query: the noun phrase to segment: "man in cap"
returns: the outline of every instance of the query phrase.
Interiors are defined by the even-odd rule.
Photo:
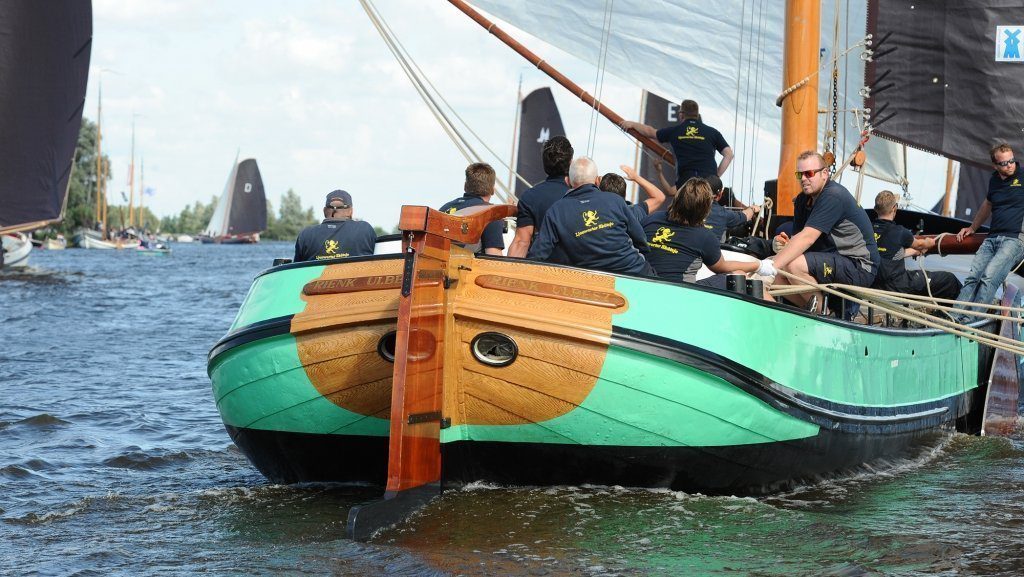
[[[720,202],[724,192],[724,185],[720,178],[714,174],[704,177],[712,187],[713,199],[711,211],[705,221],[704,226],[711,231],[720,242],[724,242],[729,229],[745,224],[754,218],[760,211],[761,207],[757,205],[747,206],[738,211],[726,209]]]
[[[373,228],[368,222],[352,220],[353,211],[351,194],[342,190],[335,190],[327,195],[324,210],[324,220],[319,224],[308,227],[301,231],[296,240],[294,262],[315,260],[320,261],[357,256],[365,256],[374,254],[376,234]]]

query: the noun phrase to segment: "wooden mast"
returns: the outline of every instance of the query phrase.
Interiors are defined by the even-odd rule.
[[[128,227],[133,227],[135,222],[134,201],[134,195],[135,191],[134,186],[135,130],[135,119],[133,114],[132,122],[131,143],[131,158],[129,170],[129,196],[128,219]]]
[[[951,159],[947,159],[946,184],[940,214],[943,216],[951,216],[950,203],[952,189],[954,178],[954,161]]]
[[[139,196],[138,223],[138,227],[140,231],[145,229],[144,196],[145,192],[144,185],[144,158],[140,158],[140,175]]]
[[[95,224],[103,223],[103,238],[106,239],[106,226],[105,217],[101,208],[103,202],[102,179],[103,170],[102,163],[102,133],[101,129],[102,107],[102,78],[100,78],[99,85],[98,106],[96,126],[96,141],[95,145],[96,155],[96,193]]]
[[[794,177],[797,155],[806,150],[817,150],[818,76],[820,41],[820,0],[786,0],[786,23],[784,41],[783,86],[784,92],[796,87],[781,100],[782,114],[781,144],[777,199],[775,205],[778,216],[793,216],[793,200],[800,191],[800,184]]]
[[[492,22],[461,0],[449,0],[449,2],[534,65],[618,127],[625,121],[621,116],[605,106],[599,101],[550,65],[499,28]],[[654,140],[640,134],[631,128],[628,133],[646,146],[653,152],[674,166],[675,162],[674,155]]]

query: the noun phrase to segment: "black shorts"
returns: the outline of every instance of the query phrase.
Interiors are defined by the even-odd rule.
[[[835,283],[866,287],[870,287],[875,279],[875,273],[866,271],[855,261],[838,253],[808,252],[804,255],[810,274],[820,283]]]

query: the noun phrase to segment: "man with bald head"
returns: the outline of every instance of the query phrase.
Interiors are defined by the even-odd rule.
[[[546,261],[557,246],[564,249],[570,265],[622,274],[649,275],[654,274],[644,255],[649,251],[644,232],[637,215],[630,211],[623,197],[598,189],[600,182],[596,165],[589,157],[578,157],[571,162],[567,179],[570,190],[549,208],[541,225],[537,239],[530,247],[527,258]]]

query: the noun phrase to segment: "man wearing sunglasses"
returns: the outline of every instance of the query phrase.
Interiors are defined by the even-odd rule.
[[[957,300],[979,303],[989,303],[1012,269],[1024,260],[1024,180],[1011,147],[1005,143],[1000,143],[989,150],[994,170],[989,183],[986,199],[980,207],[971,225],[960,230],[956,237],[960,240],[971,235],[991,216],[988,236],[979,248],[972,262],[971,269]],[[962,322],[969,320],[970,316],[962,315],[957,319]]]
[[[778,270],[810,282],[847,284],[865,287],[871,286],[877,274],[880,258],[869,218],[846,188],[830,179],[830,171],[823,157],[815,151],[806,151],[799,155],[796,166],[802,192],[794,200],[793,238],[776,238],[780,244],[785,243],[772,262],[766,259],[758,272],[763,276],[772,276]],[[814,298],[814,294],[786,296],[799,306],[804,306]],[[776,285],[799,284],[780,274],[775,280]]]

